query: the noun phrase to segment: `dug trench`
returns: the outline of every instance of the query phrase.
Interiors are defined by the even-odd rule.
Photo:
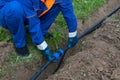
[[[56,64],[52,64],[39,76],[37,80],[46,80],[44,79],[51,80],[120,80],[120,11],[119,11],[111,17],[106,20],[101,26],[101,27],[92,33],[85,37],[81,39],[75,47],[67,51],[63,64],[57,73],[53,75],[52,73],[54,70],[56,66]],[[82,33],[83,32],[93,24],[95,23],[102,18],[112,10],[118,6],[120,6],[120,0],[107,0],[107,1],[103,6],[98,9],[93,13],[92,14],[88,20],[78,20],[78,34]],[[10,74],[5,74],[7,75],[0,79],[3,80],[30,80],[30,79],[36,71],[34,70],[30,70],[34,67],[37,67],[35,68],[39,69],[41,65],[45,63],[45,61],[40,58],[41,61],[34,61],[33,63],[25,64],[27,63],[22,63],[13,69],[16,75],[16,77],[11,77],[14,75]],[[12,43],[0,42],[0,69],[2,69],[1,65],[5,62],[8,55],[9,54],[14,51]],[[39,62],[42,63],[40,66]]]

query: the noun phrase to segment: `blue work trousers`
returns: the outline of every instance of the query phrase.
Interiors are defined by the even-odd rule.
[[[69,32],[74,32],[76,30],[77,24],[76,17],[75,17],[72,5],[72,1],[70,0],[56,0],[56,1],[54,5],[47,13],[42,16],[43,17],[38,18],[37,15],[31,18],[34,22],[33,26],[30,26],[28,27],[32,38],[33,43],[37,45],[42,43],[44,40],[43,34],[44,36],[47,32],[48,34],[48,30],[53,22],[54,22],[55,19],[58,15],[60,11],[61,11],[63,15],[68,26]],[[6,5],[1,9],[0,10],[0,25],[5,28],[9,30],[12,34],[13,39],[15,46],[15,47],[20,48],[25,46],[26,45],[26,41],[25,37],[26,35],[25,26],[25,22],[27,22],[27,24],[30,24],[28,23],[33,21],[29,21],[30,19],[27,19],[24,12],[25,12],[23,6],[19,2],[15,1],[13,1],[6,3]]]

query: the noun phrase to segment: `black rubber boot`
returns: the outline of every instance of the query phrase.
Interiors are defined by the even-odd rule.
[[[29,51],[27,46],[25,46],[21,48],[17,48],[15,49],[17,54],[20,56],[29,56]]]

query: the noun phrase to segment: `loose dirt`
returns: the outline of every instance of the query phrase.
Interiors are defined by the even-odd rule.
[[[110,18],[109,18],[102,24],[101,28],[100,28],[91,34],[82,39],[78,45],[67,53],[67,54],[71,54],[73,55],[69,57],[65,57],[68,59],[65,59],[64,66],[54,75],[50,76],[47,80],[120,80],[120,9],[117,13]],[[86,30],[86,28],[90,27],[91,25],[95,23],[102,18],[107,14],[113,9],[120,5],[120,1],[116,0],[112,1],[113,0],[108,0],[107,3],[97,10],[92,14],[90,19],[83,21],[85,20],[79,20],[78,23],[79,23],[78,32],[80,33]],[[112,18],[117,18],[117,20],[115,19]]]
[[[120,24],[118,27],[118,23],[120,22],[120,18],[119,21],[118,21],[110,20],[110,18],[108,22],[107,20],[101,28],[100,28],[88,37],[86,37],[87,42],[86,43],[84,47],[86,48],[82,51],[77,53],[73,56],[72,56],[65,60],[65,62],[64,66],[57,74],[50,77],[49,78],[48,80],[120,80]]]
[[[45,80],[47,77],[48,79],[47,80],[120,80],[120,11],[117,12],[117,13],[110,18],[105,21],[100,28],[95,31],[91,34],[80,40],[78,44],[72,49],[68,51],[66,57],[62,66],[60,70],[54,75],[51,74],[54,69],[55,68],[52,66],[56,64],[53,64],[48,68],[46,70],[37,80]],[[78,34],[83,32],[89,27],[93,24],[95,23],[102,18],[112,10],[118,6],[120,5],[120,0],[107,0],[107,2],[101,7],[94,12],[88,20],[78,20]],[[32,63],[22,63],[13,69],[13,70],[15,73],[16,77],[13,77],[13,74],[6,74],[6,76],[0,79],[3,80],[30,80],[30,77],[37,71],[33,70],[30,69],[33,69],[35,66],[38,70],[41,64],[39,63],[44,63],[44,61],[35,61]],[[8,54],[10,54],[14,51],[13,44],[4,42],[0,42],[0,70],[2,69],[1,65],[6,61]]]
[[[0,65],[2,65],[6,59],[8,55],[9,54],[14,50],[13,47],[14,46],[10,43],[4,42],[0,42]]]

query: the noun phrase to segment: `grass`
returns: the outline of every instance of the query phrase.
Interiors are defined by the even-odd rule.
[[[104,3],[107,1],[105,0],[73,0],[73,4],[75,11],[75,15],[76,13],[77,18],[84,19],[88,19],[92,12],[94,12],[94,10],[95,10],[99,7]]]
[[[11,38],[12,40],[10,32],[7,30],[0,27],[0,41],[1,41],[11,42]]]
[[[59,49],[61,48],[61,46],[67,42],[67,35],[66,37],[67,30],[67,26],[63,17],[61,14],[60,12],[60,14],[56,19],[54,24],[54,28],[50,30],[50,34],[51,33],[53,34],[53,38],[49,39],[46,39],[47,42],[52,51],[53,52],[54,52]],[[38,50],[34,44],[33,45],[31,39],[29,35],[27,35],[27,42],[30,52],[33,55],[27,58],[18,57],[15,53],[14,51],[13,54],[8,56],[6,63],[3,64],[2,67],[6,66],[7,67],[9,71],[7,71],[11,73],[9,74],[12,74],[12,70],[10,70],[14,68],[12,67],[15,67],[20,64],[23,63],[32,63],[30,62],[39,60],[39,56],[41,55],[39,50]],[[92,13],[92,12],[102,5],[104,2],[105,4],[105,0],[73,0],[73,4],[76,17],[79,19],[88,19],[89,17]],[[0,26],[0,41],[3,41],[12,42],[12,40],[10,32],[8,30],[2,29]],[[4,70],[3,72],[1,68],[0,70],[0,78],[5,75]],[[84,44],[87,42],[85,41],[82,43]]]
[[[5,74],[2,70],[1,68],[0,71],[0,78],[4,77],[5,75]]]

